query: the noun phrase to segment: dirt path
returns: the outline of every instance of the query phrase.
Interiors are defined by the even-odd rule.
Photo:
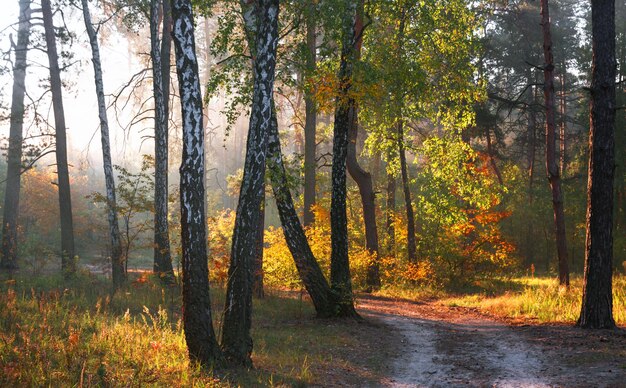
[[[592,332],[565,326],[541,326],[521,325],[515,326],[489,318],[469,309],[444,307],[433,302],[421,303],[366,297],[359,300],[360,311],[367,318],[381,322],[396,334],[400,341],[393,345],[397,348],[385,379],[380,384],[393,387],[439,387],[462,386],[490,387],[626,387],[626,333],[622,331],[608,331]]]

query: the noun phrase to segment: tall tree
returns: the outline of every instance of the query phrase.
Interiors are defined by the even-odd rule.
[[[615,164],[614,155],[616,100],[615,82],[616,72],[615,19],[615,0],[591,0],[592,48],[593,53],[591,85],[589,155],[587,197],[586,240],[584,279],[581,313],[576,325],[587,328],[611,328],[615,327],[612,311],[613,304],[612,295],[613,225],[613,185]]]
[[[412,263],[417,263],[417,247],[415,231],[415,219],[409,182],[408,169],[406,158],[404,131],[404,121],[399,118],[397,125],[397,132],[398,150],[401,172],[401,178],[405,204],[405,209],[407,221],[407,243],[408,259]]]
[[[173,270],[170,250],[168,216],[168,135],[169,101],[170,64],[171,42],[171,14],[169,0],[151,0],[149,21],[150,27],[151,53],[153,80],[153,90],[155,110],[155,189],[154,204],[155,208],[154,221],[154,273],[158,275],[163,282],[173,282]],[[162,39],[158,39],[159,25],[162,18]],[[162,17],[160,17],[159,7],[162,3]]]
[[[17,268],[18,245],[17,237],[18,237],[17,227],[19,212],[21,167],[22,157],[23,127],[25,108],[24,104],[28,46],[30,41],[31,15],[30,0],[19,0],[20,11],[18,23],[17,42],[14,47],[15,55],[13,70],[13,83],[8,155],[7,178],[3,211],[2,236],[2,255],[0,264],[1,268],[12,269]]]
[[[173,32],[183,125],[183,152],[180,172],[181,229],[183,285],[183,322],[186,341],[190,358],[204,365],[217,364],[221,359],[221,352],[213,329],[208,277],[208,264],[206,246],[206,228],[204,206],[204,156],[203,105],[198,68],[198,60],[195,49],[194,20],[191,0],[172,0]]]
[[[263,196],[267,143],[272,111],[272,98],[276,60],[276,51],[278,39],[278,0],[258,0],[258,26],[255,49],[257,53],[255,61],[253,96],[243,177],[236,214],[228,279],[222,339],[222,347],[227,358],[232,364],[251,365],[252,340],[250,336],[252,300],[252,270]],[[245,12],[254,12],[254,8]]]
[[[111,250],[112,279],[115,287],[119,286],[124,282],[126,277],[125,266],[125,259],[123,252],[118,220],[117,213],[117,204],[110,146],[109,129],[103,81],[102,67],[97,32],[92,22],[87,0],[81,0],[84,21],[89,39],[92,52],[92,58],[100,124],[101,140],[106,191],[108,221]]]
[[[358,134],[358,108],[356,103],[350,108],[354,111],[350,113],[351,121],[348,134],[347,165],[348,172],[359,188],[361,198],[366,241],[366,249],[375,258],[368,267],[366,282],[370,289],[375,289],[380,287],[380,279],[378,262],[379,250],[379,246],[378,233],[376,221],[376,204],[372,176],[369,172],[362,168],[357,159],[357,151],[356,147]],[[363,17],[364,11],[364,0],[359,0],[357,10],[357,16],[355,22],[355,38],[354,57],[356,61],[360,60],[363,39],[364,27]]]
[[[76,270],[73,223],[67,151],[66,127],[63,103],[62,88],[56,43],[56,37],[50,0],[42,0],[42,10],[49,67],[53,109],[55,120],[55,136],[56,162],[58,181],[59,202],[60,208],[61,240],[62,270],[65,276],[73,275]]]
[[[304,144],[304,211],[303,222],[305,226],[310,226],[314,221],[314,215],[311,207],[316,203],[316,139],[317,109],[314,97],[314,90],[312,90],[312,85],[307,85],[304,92],[305,110],[305,122],[304,133],[305,137]],[[317,40],[316,29],[316,2],[310,1],[307,6],[306,23],[306,70],[309,75],[313,73],[316,69],[316,52],[317,48],[316,44]]]
[[[332,183],[331,206],[331,287],[338,302],[339,316],[358,316],[354,308],[348,250],[348,238],[346,204],[346,164],[348,149],[348,136],[351,125],[354,121],[355,107],[356,102],[351,94],[353,69],[355,58],[355,32],[357,4],[357,0],[350,0],[345,3],[344,14],[342,20],[342,46],[339,73],[338,71],[339,89],[336,104],[333,135]]]
[[[544,94],[546,113],[546,169],[551,190],[556,234],[559,274],[559,284],[569,286],[569,277],[568,256],[566,240],[565,219],[559,164],[557,159],[556,140],[556,111],[554,77],[554,60],[552,52],[552,38],[550,24],[550,17],[548,0],[541,0],[541,11],[542,19],[541,23],[543,32],[544,64]]]

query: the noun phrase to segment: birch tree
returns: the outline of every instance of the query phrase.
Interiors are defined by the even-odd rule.
[[[126,259],[123,254],[117,214],[117,206],[115,185],[110,145],[109,128],[104,90],[102,66],[97,32],[92,22],[87,0],[81,0],[84,21],[89,39],[92,53],[92,58],[100,124],[101,141],[106,191],[107,211],[111,249],[112,280],[115,287],[119,287],[126,280],[125,261]]]
[[[288,177],[284,163],[282,153],[275,105],[272,105],[272,117],[269,130],[267,165],[267,175],[271,183],[273,194],[278,210],[285,239],[293,259],[300,278],[312,301],[318,317],[330,317],[335,315],[336,310],[330,287],[311,249],[302,225],[295,208],[288,181]],[[253,59],[257,56],[255,47],[258,7],[258,3],[250,3],[241,2],[246,37]],[[254,60],[252,64],[254,69]]]
[[[348,133],[352,122],[356,104],[354,97],[350,95],[352,80],[353,67],[355,59],[355,27],[357,2],[352,0],[346,2],[343,18],[342,46],[340,66],[338,77],[340,87],[336,101],[333,136],[332,183],[331,206],[331,287],[338,302],[340,316],[358,316],[354,307],[348,252],[348,238],[346,204],[346,164],[348,149]]]
[[[222,335],[222,348],[230,363],[251,366],[252,340],[250,336],[252,301],[252,270],[256,247],[258,226],[260,222],[261,204],[263,197],[267,144],[272,112],[272,97],[278,37],[278,0],[258,0],[258,31],[255,44],[257,55],[255,60],[253,98],[250,119],[245,163],[233,235]],[[254,7],[250,7],[249,11],[243,12],[254,12]]]
[[[208,267],[206,245],[206,229],[204,203],[204,156],[203,105],[198,68],[198,60],[195,49],[194,20],[191,0],[172,0],[173,32],[173,41],[175,46],[177,70],[183,122],[183,151],[180,175],[181,226],[183,286],[183,322],[186,341],[190,359],[204,365],[217,364],[221,359],[221,352],[213,329],[208,277]]]

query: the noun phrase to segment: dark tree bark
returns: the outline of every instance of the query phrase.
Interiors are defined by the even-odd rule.
[[[529,92],[528,125],[527,124],[528,147],[528,205],[531,210],[534,202],[534,179],[535,173],[536,151],[537,136],[536,131],[536,117],[534,109],[532,107],[535,101],[535,96],[534,87],[530,85]],[[535,230],[533,221],[531,217],[527,223],[526,238],[526,265],[534,265],[535,257],[535,240],[534,232]],[[534,79],[532,75],[532,70],[529,70],[527,78],[528,84],[531,85],[534,83]]]
[[[566,240],[565,220],[562,189],[561,188],[560,172],[556,152],[556,109],[554,79],[554,61],[552,51],[552,43],[548,0],[541,0],[541,7],[544,55],[544,95],[546,111],[546,169],[549,183],[551,188],[556,238],[559,274],[559,281],[560,285],[569,286],[569,278],[568,255]]]
[[[356,147],[358,132],[358,108],[355,102],[350,113],[351,121],[348,135],[347,168],[350,175],[357,184],[361,198],[366,240],[366,248],[370,254],[374,256],[374,260],[368,267],[366,279],[367,286],[371,289],[376,289],[380,287],[380,281],[378,261],[379,253],[379,248],[378,233],[376,221],[376,209],[375,196],[371,174],[363,169],[358,163]],[[354,51],[355,60],[360,60],[363,35],[363,0],[358,4],[357,15],[355,22],[355,29],[356,39]]]
[[[500,185],[503,186],[504,184],[501,174],[496,162],[495,157],[495,152],[492,145],[491,136],[490,131],[488,126],[486,126],[485,131],[487,147],[487,151],[492,167]]]
[[[273,111],[268,143],[268,172],[282,225],[285,239],[292,255],[300,277],[314,305],[318,317],[332,317],[340,310],[334,306],[331,290],[318,263],[311,250],[302,226],[296,212],[288,185],[287,176],[283,162],[275,110]]]
[[[348,251],[348,238],[346,204],[346,164],[348,149],[348,133],[354,120],[355,108],[355,100],[350,96],[353,68],[355,57],[355,39],[356,1],[352,0],[346,2],[345,14],[343,18],[342,50],[338,78],[340,86],[336,104],[334,123],[333,142],[331,213],[331,287],[339,304],[339,316],[358,316],[354,308]]]
[[[30,7],[30,0],[19,0],[19,6],[20,10],[18,23],[17,42],[14,48],[15,52],[15,60],[13,68],[13,83],[8,154],[7,179],[4,202],[2,232],[2,256],[0,264],[2,268],[12,270],[17,268],[18,247],[17,232],[19,209],[23,134],[25,85],[27,62],[27,54],[30,37],[31,24],[30,19],[32,11]]]
[[[92,23],[87,0],[82,0],[83,16],[92,52],[92,60],[98,105],[103,159],[103,165],[105,180],[107,204],[107,210],[109,229],[109,236],[111,247],[112,279],[115,289],[126,281],[125,263],[126,259],[121,252],[123,252],[118,220],[116,198],[115,185],[110,146],[109,128],[103,82],[102,67],[97,33]]]
[[[396,257],[395,226],[396,198],[396,179],[392,173],[387,172],[387,185],[386,190],[387,194],[386,201],[386,220],[387,242],[387,254]]]
[[[265,218],[265,203],[266,199],[265,192],[265,183],[262,192],[259,227],[257,228],[256,245],[255,255],[253,263],[253,282],[252,287],[253,295],[258,298],[264,298],[265,295],[264,290],[264,279],[263,266],[264,244]]]
[[[283,161],[275,107],[273,105],[268,140],[267,173],[271,183],[286,241],[293,258],[300,277],[314,305],[318,317],[332,317],[337,310],[332,303],[331,290],[318,263],[311,250],[301,223],[294,206]],[[249,46],[253,49],[255,45],[256,33],[256,16],[258,3],[242,3],[242,10]],[[251,52],[252,56],[256,58],[256,52]]]
[[[153,81],[153,91],[155,110],[155,185],[154,204],[155,208],[154,221],[154,259],[153,270],[164,283],[170,283],[174,281],[174,276],[172,264],[169,237],[168,212],[168,134],[170,62],[171,42],[171,10],[167,0],[162,1],[163,11],[162,17],[163,23],[162,40],[159,39],[159,8],[161,1],[157,0],[151,0],[150,9],[150,28],[151,54]]]
[[[180,170],[181,232],[182,247],[183,309],[183,321],[186,341],[190,359],[206,366],[221,362],[221,354],[213,328],[208,278],[208,267],[206,247],[206,228],[204,208],[204,140],[201,89],[198,70],[198,61],[195,50],[194,27],[194,19],[190,0],[172,0],[173,32],[183,125],[183,152]]]
[[[310,89],[312,85],[306,85],[304,95],[305,106],[304,151],[304,210],[303,221],[305,226],[310,226],[314,221],[314,216],[312,209],[316,202],[316,123],[317,109],[314,97],[314,91]],[[309,78],[316,68],[316,9],[315,2],[310,1],[308,7],[306,33],[307,53],[306,66]]]
[[[60,212],[62,269],[65,276],[71,276],[76,272],[76,268],[72,211],[67,152],[66,130],[60,73],[51,5],[49,0],[42,0],[42,9],[48,60],[49,60],[50,80],[55,121],[55,140]]]
[[[403,121],[400,119],[397,125],[398,145],[402,181],[405,204],[407,223],[407,249],[409,262],[413,263],[417,263],[417,254],[415,230],[415,219],[410,190],[407,164],[406,159],[403,129]]]
[[[237,209],[233,238],[227,288],[222,339],[222,347],[229,362],[233,364],[251,366],[252,339],[250,335],[252,300],[252,270],[260,218],[261,204],[263,197],[267,142],[271,118],[274,75],[278,37],[278,0],[258,0],[259,19],[256,48],[254,88],[243,177]]]
[[[613,220],[613,185],[615,164],[614,155],[614,147],[616,104],[615,78],[616,74],[615,37],[615,0],[592,0],[592,49],[593,53],[591,91],[587,213],[586,225],[587,229],[583,293],[581,313],[577,325],[586,328],[611,328],[615,327],[612,311],[612,302]]]
[[[567,164],[566,145],[566,136],[567,124],[566,117],[567,111],[566,88],[566,77],[567,69],[564,61],[561,77],[560,109],[560,116],[561,116],[559,133],[560,145],[560,152],[559,167],[560,175],[563,179],[565,177]]]

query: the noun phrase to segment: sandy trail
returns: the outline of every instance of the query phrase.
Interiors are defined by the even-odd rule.
[[[545,332],[545,327],[515,327],[466,310],[456,309],[429,303],[418,303],[386,300],[382,298],[364,298],[359,301],[359,310],[365,317],[382,322],[398,334],[401,339],[388,377],[381,383],[385,386],[396,387],[453,387],[457,386],[488,387],[626,387],[626,371],[623,367],[607,362],[584,365],[572,365],[567,358],[572,349],[560,346],[551,347],[540,341],[542,336],[551,335]],[[567,332],[581,333],[579,329],[567,328]]]

